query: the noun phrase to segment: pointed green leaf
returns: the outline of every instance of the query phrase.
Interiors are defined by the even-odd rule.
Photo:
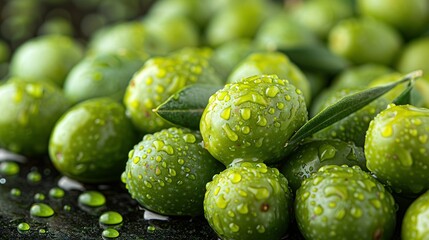
[[[422,71],[416,71],[408,74],[401,79],[393,83],[361,91],[345,97],[336,103],[326,108],[311,119],[298,130],[289,140],[285,147],[286,147],[285,151],[288,152],[292,150],[304,139],[311,136],[318,131],[340,120],[365,106],[374,100],[400,84],[405,82],[409,82],[422,75]]]
[[[414,81],[410,81],[406,89],[398,96],[391,102],[395,104],[396,105],[400,105],[411,104],[412,102],[412,92],[414,85]]]
[[[211,95],[221,88],[221,86],[194,84],[195,85],[190,85],[180,90],[169,98],[163,103],[154,110],[159,116],[172,123],[180,126],[189,128],[194,129],[199,129],[199,123],[203,112],[206,106]]]
[[[334,74],[339,72],[349,66],[348,61],[334,54],[328,50],[325,46],[321,45],[309,45],[307,46],[302,46],[280,49],[279,50],[287,55],[290,59],[293,62],[299,67],[304,70],[321,72],[323,73]]]

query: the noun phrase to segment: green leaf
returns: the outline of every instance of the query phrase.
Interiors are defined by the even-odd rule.
[[[212,95],[223,86],[206,85],[200,84],[194,84],[183,88],[177,92],[160,105],[153,111],[159,115],[159,116],[172,123],[181,126],[193,129],[199,129],[199,125],[202,114],[206,106],[211,95]]]
[[[323,45],[310,45],[306,46],[302,46],[280,49],[279,50],[287,55],[293,63],[295,63],[300,69],[309,71],[313,71],[330,74],[335,74],[348,67],[349,65],[348,61],[334,54],[330,51]]]
[[[422,71],[415,71],[406,75],[401,79],[393,83],[361,91],[345,97],[336,103],[326,108],[311,119],[298,130],[289,140],[285,147],[286,152],[292,151],[302,140],[312,135],[318,131],[340,120],[354,112],[360,109],[398,85],[405,82],[409,82],[422,75]]]
[[[391,102],[396,105],[400,105],[411,104],[412,102],[412,91],[414,87],[414,81],[410,81],[406,89],[398,96]]]

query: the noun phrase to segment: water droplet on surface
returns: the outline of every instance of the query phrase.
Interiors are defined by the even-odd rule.
[[[228,203],[224,197],[223,193],[222,195],[219,196],[216,200],[216,206],[222,209],[225,209],[227,207]]]
[[[319,148],[318,150],[319,156],[320,161],[324,161],[330,159],[331,159],[336,156],[336,151],[337,151],[335,147],[329,144],[322,144]]]
[[[236,101],[235,103],[237,106],[247,102],[249,102],[261,105],[265,107],[269,104],[268,103],[266,99],[258,93],[252,92],[239,97]]]
[[[36,183],[40,182],[42,178],[41,174],[37,171],[32,171],[27,174],[27,180],[32,183]]]
[[[267,120],[264,116],[260,115],[258,115],[258,118],[256,124],[263,127],[267,125]]]
[[[104,212],[99,218],[99,222],[100,224],[111,225],[116,225],[122,223],[123,219],[122,215],[115,211],[106,211],[108,212]]]
[[[269,190],[267,188],[263,187],[256,188],[254,187],[248,187],[248,191],[253,193],[255,196],[257,200],[261,200],[269,198],[270,194]]]
[[[42,193],[36,193],[34,196],[34,200],[37,201],[41,201],[45,200],[45,195]]]
[[[251,109],[249,108],[243,108],[241,109],[240,110],[240,115],[243,120],[247,120],[250,119],[251,115]]]
[[[63,210],[67,212],[71,211],[71,206],[66,204],[66,205],[63,206]]]
[[[30,226],[29,224],[25,222],[22,222],[18,224],[17,229],[20,232],[26,232],[30,230]]]
[[[324,192],[326,196],[327,197],[334,196],[334,195],[339,197],[344,200],[348,198],[348,192],[346,187],[344,186],[327,186],[326,188],[325,186]]]
[[[229,179],[230,179],[232,183],[236,183],[240,182],[242,178],[241,174],[237,173],[231,173],[233,174],[229,174]]]
[[[393,135],[393,130],[392,126],[388,125],[384,127],[381,133],[382,136],[385,137],[389,137]]]
[[[231,108],[229,107],[225,108],[220,114],[221,118],[223,118],[225,120],[229,120],[229,119],[231,115]]]
[[[240,203],[242,204],[237,205],[237,212],[239,212],[241,214],[247,214],[249,212],[248,207],[248,205],[244,203]]]
[[[184,139],[186,143],[195,143],[196,141],[196,137],[192,134],[186,134],[183,136],[183,140]]]
[[[152,233],[156,230],[156,227],[152,225],[149,225],[147,228],[147,232]]]
[[[110,228],[103,230],[102,235],[103,239],[110,239],[119,237],[120,234],[119,233],[116,229]]]
[[[18,197],[21,196],[21,190],[17,188],[12,188],[10,191],[10,195],[14,197]]]
[[[240,228],[239,227],[238,225],[234,223],[230,223],[229,226],[230,230],[233,232],[238,232]]]
[[[259,224],[256,226],[256,229],[259,234],[260,233],[264,233],[266,231],[264,226]]]
[[[32,205],[30,209],[30,214],[31,216],[40,217],[51,217],[55,213],[53,209],[48,205],[44,203],[36,203]]]
[[[101,193],[97,191],[88,191],[84,192],[79,195],[78,200],[79,204],[82,204],[86,206],[93,207],[98,207],[104,205],[106,201],[105,196]]]
[[[382,207],[382,204],[380,200],[376,199],[371,199],[370,201],[373,206],[378,209]]]
[[[135,156],[133,159],[133,163],[136,164],[140,161],[140,157],[139,156]]]
[[[12,176],[18,174],[20,170],[20,167],[18,163],[10,161],[3,161],[5,162],[0,162],[0,175]]]
[[[280,89],[276,86],[271,86],[267,87],[265,92],[266,96],[273,98],[277,96],[276,95],[280,92]]]
[[[319,205],[315,207],[314,210],[314,214],[317,215],[321,215],[323,212],[323,208]]]
[[[64,190],[58,187],[53,187],[55,188],[51,188],[49,192],[49,196],[52,198],[58,199],[63,198],[65,194]]]
[[[229,125],[230,124],[224,124],[222,127],[223,131],[224,131],[228,138],[229,139],[234,142],[238,140],[238,135],[233,131]]]

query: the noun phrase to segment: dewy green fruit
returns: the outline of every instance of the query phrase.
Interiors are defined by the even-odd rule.
[[[68,73],[71,69],[83,56],[83,48],[78,42],[70,37],[58,35],[47,35],[31,39],[21,45],[12,56],[10,67],[11,75],[25,79],[40,81],[51,81],[61,88]]]
[[[280,52],[259,52],[250,54],[247,58],[243,59],[234,69],[229,76],[227,82],[230,83],[239,81],[243,78],[255,75],[259,75],[266,74],[266,75],[273,74],[277,76],[282,79],[286,79],[297,88],[302,91],[306,101],[306,104],[309,104],[311,99],[311,93],[310,86],[309,82],[303,72],[284,54]]]
[[[142,22],[136,21],[130,21],[128,22],[118,23],[111,25],[109,25],[99,29],[92,35],[88,44],[88,53],[92,54],[105,53],[109,53],[121,51],[132,51],[146,55],[149,54],[153,54],[158,52],[160,47],[154,38],[149,32],[146,26]]]
[[[67,97],[74,102],[78,102],[92,98],[101,97],[110,97],[118,101],[122,101],[125,90],[134,73],[142,66],[147,57],[140,56],[143,54],[135,54],[131,52],[123,51],[115,53],[101,53],[94,56],[89,56],[85,58],[72,68],[64,83],[64,91]]]
[[[369,128],[366,135],[365,146],[365,155],[367,159],[367,168],[376,175],[378,179],[392,187],[394,191],[406,195],[414,195],[419,194],[429,189],[429,183],[427,179],[429,178],[429,110],[425,108],[419,108],[409,105],[389,105],[391,106],[379,113],[370,124]]]
[[[201,118],[200,128],[204,141],[205,148],[217,159],[227,166],[234,161],[248,161],[272,163],[281,160],[284,154],[284,147],[292,134],[307,121],[307,111],[302,92],[286,80],[280,79],[275,75],[262,75],[249,77],[235,83],[229,84],[211,96]]]
[[[135,126],[143,133],[152,133],[172,126],[172,124],[155,114],[153,110],[177,91],[186,86],[195,83],[218,85],[222,85],[222,82],[211,65],[209,65],[209,59],[212,54],[212,50],[207,48],[185,48],[164,57],[154,57],[149,59],[140,70],[135,73],[128,86],[125,92],[124,99],[124,103],[128,113]]]
[[[51,136],[49,144],[49,153],[53,164],[59,172],[73,179],[84,182],[97,183],[119,180],[125,165],[127,153],[136,141],[135,131],[130,120],[126,117],[124,107],[119,103],[109,98],[94,98],[80,103],[68,110],[57,122]]]
[[[403,219],[401,231],[401,236],[403,240],[426,240],[429,232],[429,191],[426,192],[413,201],[406,211]]]
[[[37,82],[26,81],[19,79],[11,79],[4,84],[0,86],[0,108],[2,112],[0,115],[0,146],[11,151],[27,155],[40,154],[44,154],[48,152],[48,148],[49,138],[56,122],[66,110],[70,107],[71,103],[64,95],[61,89],[50,83],[41,81]]]
[[[203,201],[206,183],[212,179],[213,175],[223,170],[224,166],[211,156],[201,145],[202,138],[199,132],[180,128],[168,128],[152,134],[146,134],[141,142],[135,145],[134,149],[129,152],[129,158],[124,172],[122,178],[131,196],[140,203],[143,207],[161,214],[170,215],[184,215],[193,216],[203,214]]]
[[[262,163],[241,162],[230,167],[213,177],[213,181],[209,182],[206,187],[207,189],[204,200],[204,210],[205,216],[210,225],[221,239],[249,240],[253,239],[257,240],[262,239],[280,239],[287,233],[292,214],[292,195],[288,185],[288,181],[277,169],[268,167]]]
[[[286,162],[281,169],[281,171],[289,181],[289,185],[294,192],[299,188],[303,180],[311,176],[311,174],[317,172],[319,168],[325,165],[345,165],[352,166],[356,165],[366,170],[366,162],[363,149],[354,145],[353,143],[348,143],[340,140],[332,139],[324,139],[322,140],[311,140],[300,145],[294,152],[287,156]]]
[[[365,18],[348,18],[337,23],[331,30],[328,37],[328,46],[333,53],[345,58],[355,64],[375,63],[388,65],[393,63],[393,61],[400,50],[402,42],[402,40],[399,34],[395,29],[388,25],[373,19]]]
[[[426,30],[429,18],[429,2],[426,0],[379,0],[375,1],[371,0],[356,0],[356,7],[362,16],[376,19],[392,26],[399,30],[407,38],[418,36]]]
[[[296,193],[295,208],[295,214],[298,226],[305,239],[310,240],[337,240],[341,239],[356,240],[367,239],[390,240],[393,234],[396,220],[395,203],[393,198],[383,185],[374,179],[370,174],[363,171],[357,166],[352,167],[332,165],[326,165],[319,169],[317,173],[306,179]]]

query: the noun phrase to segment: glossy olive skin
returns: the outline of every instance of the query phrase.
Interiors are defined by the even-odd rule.
[[[283,150],[290,136],[307,121],[307,110],[302,92],[286,80],[281,79],[274,75],[255,75],[227,85],[211,96],[201,118],[200,125],[200,130],[203,137],[205,148],[217,159],[227,166],[233,162],[241,160],[257,162],[274,163],[280,161],[285,154]]]
[[[429,21],[429,2],[425,0],[380,0],[376,1],[368,0],[358,0],[356,3],[359,12],[362,16],[374,18],[392,26],[399,30],[405,38],[411,38],[419,35],[427,29],[427,25]]]
[[[342,0],[320,0],[318,1],[306,1],[291,9],[292,14],[293,18],[300,22],[304,26],[309,29],[317,35],[320,39],[325,39],[329,32],[332,27],[339,21],[353,16],[352,4],[350,4],[346,1]]]
[[[309,177],[314,173],[318,171],[319,168],[326,165],[346,165],[351,166],[358,165],[361,169],[366,170],[366,162],[363,149],[354,145],[353,143],[348,143],[340,140],[332,139],[314,139],[304,143],[285,159],[285,163],[280,170],[289,181],[289,185],[294,193],[300,187],[303,180]]]
[[[197,131],[190,130],[185,128],[177,128],[173,127],[150,134],[146,134],[143,138],[129,153],[127,164],[122,179],[132,197],[144,207],[150,210],[164,215],[185,216],[195,216],[203,214],[203,202],[206,183],[210,181],[214,175],[224,170],[224,166],[215,159],[204,149],[200,143],[202,141],[201,134]]]
[[[61,116],[71,105],[70,101],[66,98],[61,90],[53,84],[46,82],[37,82],[27,81],[20,79],[11,79],[0,86],[0,108],[2,112],[0,115],[0,146],[11,151],[27,155],[36,155],[48,153],[48,143],[51,132],[56,122]]]
[[[173,94],[185,86],[195,83],[218,85],[222,85],[222,81],[216,73],[213,67],[209,64],[209,60],[212,55],[212,50],[208,48],[184,48],[163,57],[153,57],[147,60],[143,66],[136,72],[126,88],[123,102],[134,125],[143,133],[153,133],[172,126],[173,125],[154,113],[153,110],[166,100]]]
[[[317,36],[310,30],[305,27],[297,21],[290,16],[287,12],[281,10],[281,12],[271,15],[262,23],[256,34],[255,39],[256,44],[265,50],[271,51],[303,46],[307,46],[320,43]]]
[[[244,59],[250,54],[258,50],[258,49],[253,43],[250,39],[237,39],[235,40],[229,41],[221,45],[214,49],[213,56],[211,59],[212,64],[220,75],[226,82],[229,75],[237,64]]]
[[[385,189],[383,185],[376,180],[368,173],[363,171],[357,166],[350,167],[345,165],[341,166],[333,165],[325,165],[310,177],[304,180],[301,186],[296,192],[295,207],[295,214],[299,229],[305,238],[309,240],[342,239],[358,240],[363,239],[371,239],[390,240],[395,230],[396,218],[395,202],[391,194]]]
[[[135,72],[142,66],[147,58],[127,51],[121,51],[123,52],[111,53],[103,53],[93,56],[86,57],[73,67],[66,79],[64,85],[64,91],[67,97],[74,102],[78,102],[92,98],[101,97],[110,97],[118,101],[122,101],[125,90],[128,85],[130,80]]]
[[[233,70],[228,77],[227,83],[238,82],[243,78],[255,75],[270,74],[274,74],[282,79],[286,79],[298,89],[302,90],[307,106],[311,100],[311,91],[309,82],[303,72],[283,53],[273,51],[275,52],[257,52],[251,54],[240,62]]]
[[[11,60],[10,67],[11,75],[25,79],[40,81],[51,81],[61,88],[68,73],[71,69],[83,56],[83,47],[75,40],[70,37],[58,35],[47,35],[31,39],[20,46],[13,55]]]
[[[142,22],[136,21],[127,21],[129,22],[118,23],[106,26],[97,30],[93,35],[92,33],[88,46],[88,53],[92,54],[116,52],[121,51],[132,51],[144,54],[144,55],[158,53],[160,46],[156,42],[156,41],[150,34],[146,26]]]
[[[330,30],[328,38],[328,46],[332,52],[350,61],[355,64],[361,64],[370,63],[383,64],[387,65],[392,64],[396,56],[399,52],[402,44],[402,40],[398,32],[390,26],[384,23],[368,18],[349,18],[339,22]]]
[[[425,37],[416,38],[409,42],[405,45],[402,52],[398,59],[396,66],[399,71],[406,73],[417,70],[422,70],[425,77],[429,76],[429,66],[426,64],[429,60],[429,36],[423,36]]]
[[[136,137],[135,130],[130,120],[126,117],[124,107],[119,103],[109,98],[96,98],[84,101],[74,106],[66,112],[56,124],[49,142],[49,154],[52,162],[56,169],[62,174],[78,181],[92,183],[100,183],[120,180],[121,174],[125,168],[125,164],[127,160],[127,154],[129,150],[136,143]]]
[[[232,1],[215,13],[213,17],[208,22],[205,33],[205,37],[209,45],[215,47],[232,40],[243,38],[253,38],[264,19],[268,16],[269,8],[267,7],[268,1],[253,0],[249,0],[245,2],[239,1]]]
[[[185,47],[197,47],[200,41],[200,37],[198,27],[191,21],[183,16],[169,16],[161,17],[157,15],[153,15],[144,19],[145,26],[148,30],[148,32],[154,39],[159,46],[158,52],[161,54],[167,54]]]
[[[427,238],[429,231],[429,220],[428,216],[429,212],[429,191],[427,191],[414,200],[408,208],[405,213],[402,223],[401,232],[401,236],[403,240],[423,240]]]
[[[366,135],[365,146],[365,155],[367,159],[367,168],[376,175],[379,180],[388,185],[396,192],[402,195],[409,195],[414,196],[423,192],[429,189],[429,184],[427,180],[429,175],[429,143],[428,139],[429,133],[429,110],[425,108],[419,108],[409,105],[400,105],[396,106],[392,104],[385,110],[379,113],[371,122]]]
[[[207,184],[206,189],[207,189],[204,200],[204,209],[205,217],[213,229],[221,239],[241,239],[246,240],[255,239],[280,239],[287,233],[292,216],[292,195],[288,185],[287,179],[275,168],[271,168],[262,163],[241,162],[235,164],[218,174],[214,176],[212,181]]]

